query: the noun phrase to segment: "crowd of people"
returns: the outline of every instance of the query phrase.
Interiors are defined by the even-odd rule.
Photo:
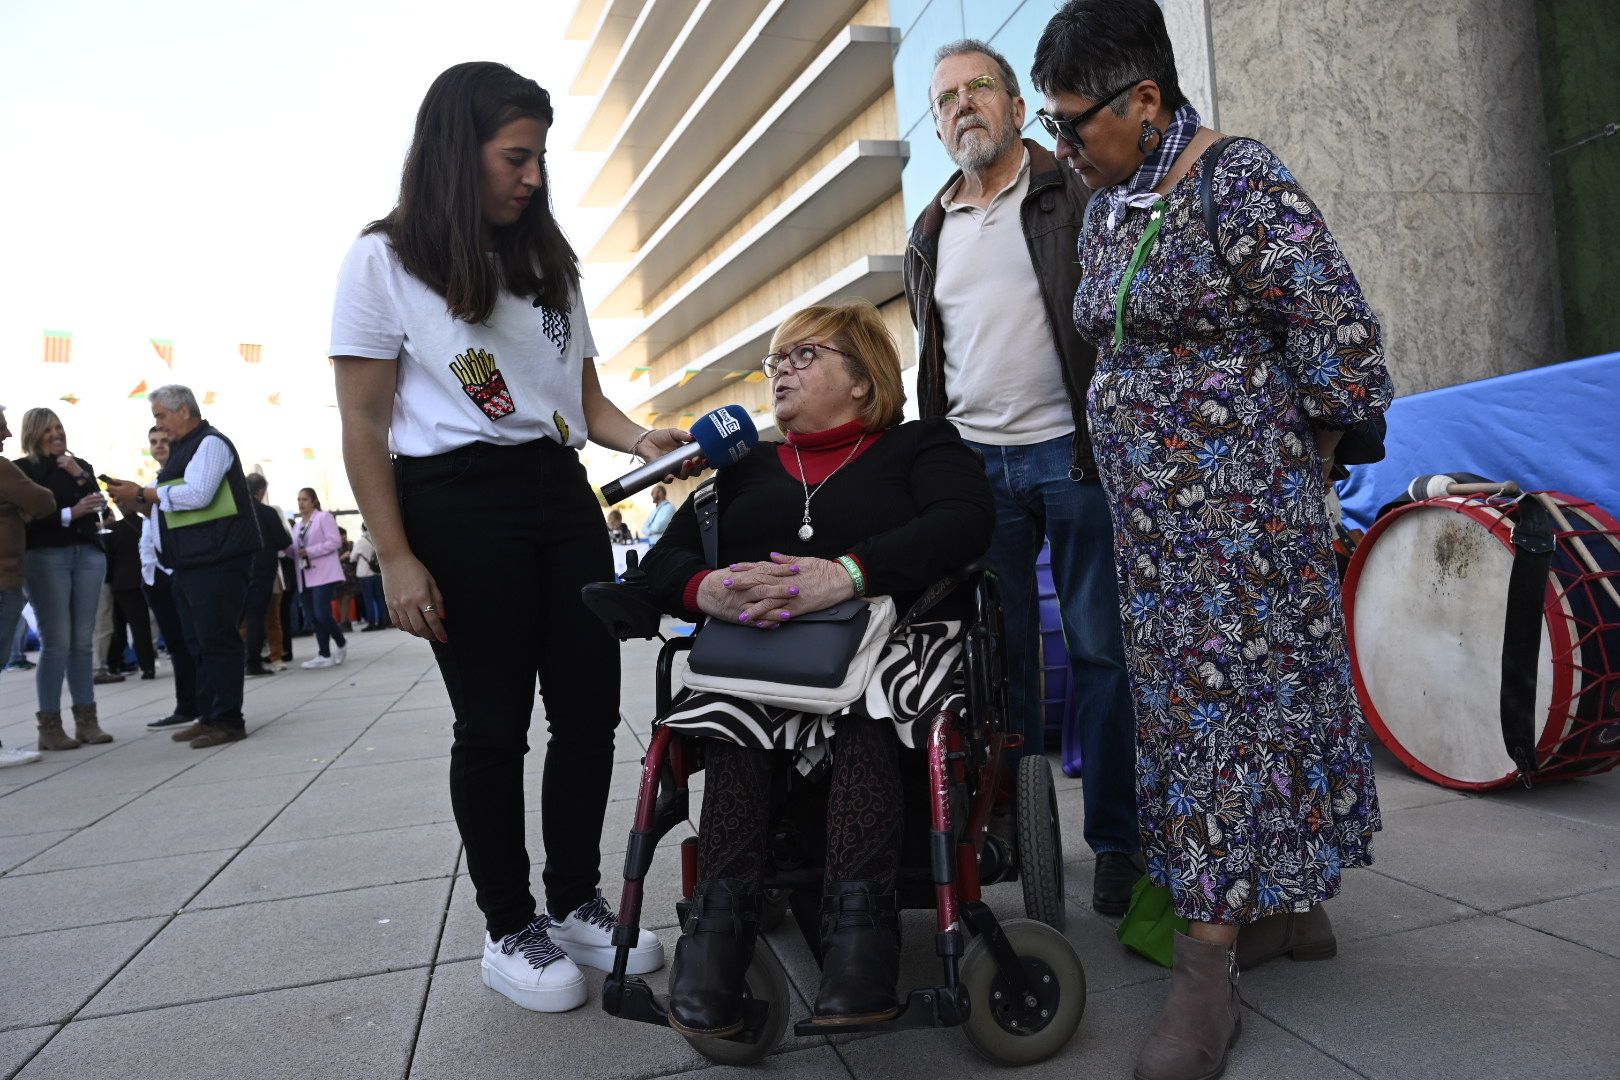
[[[1032,59],[1047,145],[1021,137],[1027,109],[1013,64],[981,40],[939,49],[928,90],[935,131],[958,170],[914,222],[904,286],[919,345],[916,421],[903,422],[899,353],[878,311],[862,301],[806,309],[782,323],[763,362],[782,443],[763,446],[719,478],[719,563],[706,558],[694,509],[655,491],[646,579],[667,612],[775,631],[806,613],[858,596],[912,597],[944,572],[983,555],[1002,583],[1012,726],[1028,754],[1042,751],[1035,555],[1048,543],[1083,728],[1083,836],[1096,855],[1092,906],[1121,916],[1144,874],[1183,918],[1168,995],[1135,1066],[1141,1080],[1218,1077],[1239,1034],[1237,971],[1283,954],[1323,959],[1337,948],[1324,909],[1380,827],[1369,752],[1351,680],[1325,504],[1336,445],[1344,429],[1382,414],[1392,395],[1376,319],[1316,206],[1269,148],[1208,129],[1181,90],[1162,12],[1154,0],[1070,0],[1051,18]],[[601,392],[576,256],[551,211],[544,160],[554,109],[544,88],[498,63],[465,63],[441,73],[421,103],[395,206],[355,239],[339,273],[331,342],[348,475],[370,528],[350,560],[374,627],[386,621],[430,642],[454,711],[449,789],[485,931],[483,983],[531,1011],[572,1010],[586,999],[579,966],[610,967],[615,917],[601,891],[600,846],[620,710],[618,644],[580,602],[581,585],[613,578],[609,539],[635,538],[621,518],[604,523],[577,453],[587,440],[652,461],[691,440],[685,431],[637,426]],[[773,754],[831,754],[817,1021],[841,1025],[886,1020],[898,1011],[895,882],[902,812],[897,757],[919,709],[944,701],[958,615],[946,604],[930,622],[908,624],[877,693],[829,718],[689,692],[657,721],[707,738],[695,907],[676,948],[669,1023],[694,1038],[735,1033],[758,915]],[[136,516],[147,598],[169,643],[195,669],[170,720],[201,747],[242,737],[242,677],[268,671],[236,633],[244,608],[257,620],[276,558],[292,558],[282,597],[297,594],[320,649],[305,667],[341,665],[347,640],[330,600],[347,582],[342,531],[307,488],[288,534],[187,390],[165,386],[151,400],[168,455],[155,487],[110,480],[111,500]],[[0,641],[25,577],[47,641],[37,673],[41,748],[104,740],[93,700],[94,620],[105,582],[125,620],[139,617],[127,574],[108,580],[103,498],[51,413],[30,411],[17,467],[0,469]],[[548,733],[540,792],[543,905],[531,889],[522,775],[537,687]],[[646,931],[627,944],[632,975],[664,964],[660,941]],[[58,702],[67,677],[76,736],[64,733]]]
[[[173,737],[199,749],[244,738],[243,679],[273,675],[293,661],[294,598],[315,632],[320,654],[303,662],[305,668],[333,667],[343,661],[343,631],[358,600],[381,590],[367,536],[359,556],[311,488],[300,491],[298,525],[267,501],[268,482],[261,472],[246,473],[232,442],[205,420],[190,389],[171,384],[149,394],[154,422],[147,447],[158,469],[154,484],[144,485],[97,473],[89,462],[71,452],[62,418],[48,407],[26,410],[20,424],[21,457],[0,461],[0,639],[8,655],[7,668],[32,671],[36,686],[38,750],[0,746],[0,766],[32,763],[45,753],[114,741],[100,723],[95,689],[137,673],[143,681],[157,678],[160,643],[172,670],[175,690],[173,710],[146,727],[173,730]],[[378,604],[367,602],[368,631],[390,625]],[[39,663],[26,660],[26,636],[37,626]],[[68,732],[60,709],[65,681],[74,731]],[[0,407],[0,446],[12,435]]]

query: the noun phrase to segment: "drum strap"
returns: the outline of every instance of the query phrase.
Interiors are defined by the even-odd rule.
[[[1550,517],[1538,495],[1530,494],[1519,501],[1512,536],[1515,553],[1508,586],[1503,645],[1500,702],[1500,719],[1505,748],[1518,767],[1527,788],[1537,768],[1534,710],[1545,597],[1554,537]]]

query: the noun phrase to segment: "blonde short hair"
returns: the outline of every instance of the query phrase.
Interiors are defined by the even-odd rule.
[[[38,407],[27,410],[23,416],[19,435],[21,446],[26,456],[36,460],[43,459],[42,444],[45,432],[52,423],[60,424],[60,418],[52,409],[44,407]]]
[[[847,351],[844,363],[851,378],[869,383],[870,392],[861,410],[861,419],[867,431],[879,431],[901,421],[906,396],[901,378],[898,349],[877,308],[866,299],[852,299],[838,304],[807,307],[793,314],[776,331],[770,346],[772,352],[806,341],[820,340],[833,342]]]

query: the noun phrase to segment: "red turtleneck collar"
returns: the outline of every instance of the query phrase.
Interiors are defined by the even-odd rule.
[[[859,419],[839,426],[814,433],[786,433],[786,443],[778,448],[779,459],[790,476],[812,485],[820,482],[842,466],[846,459],[852,461],[872,447],[885,432],[867,432]],[[798,465],[802,458],[804,475],[800,476]]]

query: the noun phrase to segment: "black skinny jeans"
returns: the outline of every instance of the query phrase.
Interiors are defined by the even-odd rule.
[[[257,666],[263,653],[269,607],[273,599],[274,576],[279,572],[278,559],[274,552],[262,551],[252,556],[248,588],[243,617],[245,632],[245,665]]]
[[[396,475],[405,529],[412,550],[433,576],[444,598],[448,643],[432,645],[455,713],[450,770],[451,800],[487,932],[496,939],[524,927],[536,914],[525,840],[523,764],[537,680],[549,730],[541,788],[541,831],[545,852],[543,879],[548,909],[559,917],[590,900],[600,880],[600,839],[610,785],[620,696],[619,643],[580,601],[582,585],[614,579],[613,561],[598,506],[576,452],[545,439],[513,448],[476,443],[432,458],[397,458]]]
[[[154,572],[154,584],[143,588],[150,607],[157,620],[173,669],[175,689],[175,714],[193,719],[200,717],[196,692],[196,662],[189,648],[182,620],[173,596],[171,577],[160,568]]]

